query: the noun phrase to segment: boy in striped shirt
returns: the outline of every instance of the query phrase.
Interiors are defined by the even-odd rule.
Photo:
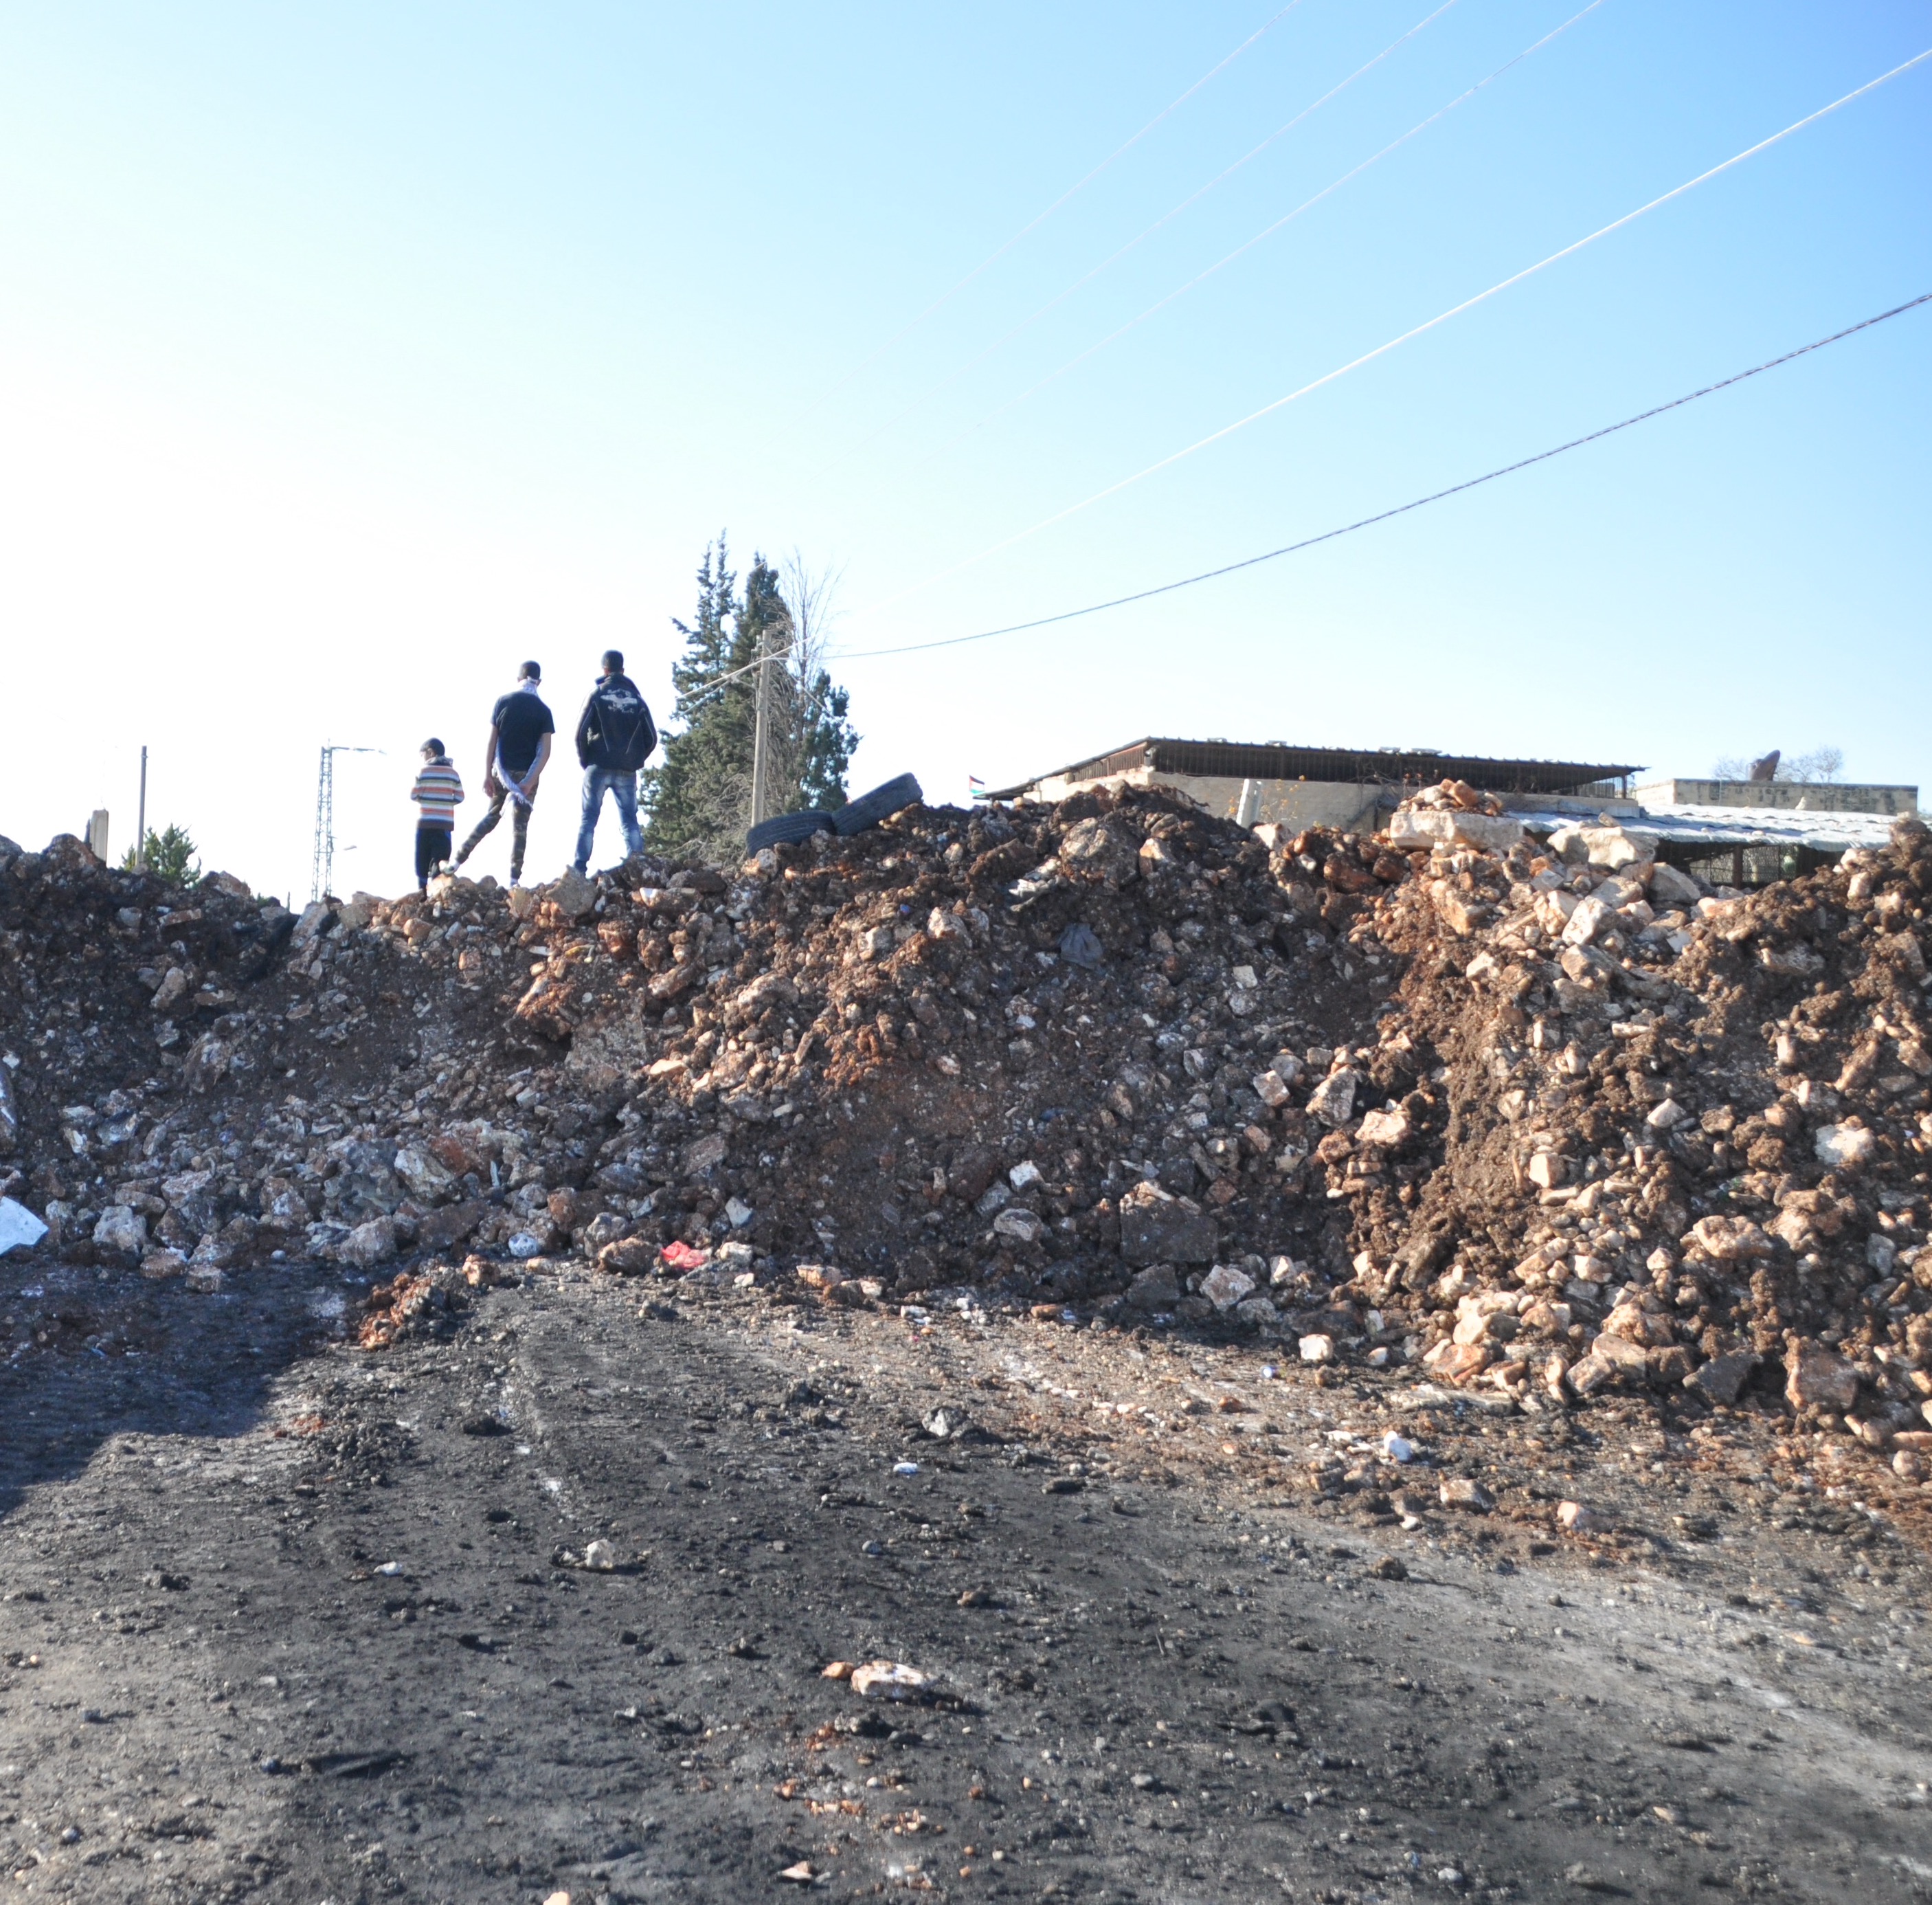
[[[452,851],[455,806],[465,798],[460,775],[447,756],[440,739],[431,738],[421,748],[423,763],[410,797],[420,807],[415,862],[420,891],[425,890],[431,871],[449,858]]]

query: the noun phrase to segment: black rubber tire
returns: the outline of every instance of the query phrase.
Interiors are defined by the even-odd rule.
[[[832,812],[832,825],[841,836],[850,836],[872,827],[896,813],[922,800],[922,790],[914,774],[902,774]]]
[[[747,854],[755,854],[764,848],[801,842],[820,833],[836,831],[834,816],[825,810],[806,810],[772,817],[750,828],[746,836]]]

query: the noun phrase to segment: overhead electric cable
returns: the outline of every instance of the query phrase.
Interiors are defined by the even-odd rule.
[[[946,388],[1031,326],[1194,204],[1388,58],[1456,4],[1458,0],[1444,0],[1435,10],[1166,213],[1034,312],[932,386],[874,435],[890,428],[920,403]],[[1592,8],[1603,2],[1592,0]]]
[[[956,637],[872,650],[842,651],[827,657],[829,661],[874,658],[948,648],[1046,627],[1151,599],[1225,576],[1329,542],[1466,491],[1592,443],[1749,380],[1932,302],[1932,291],[1696,390],[1542,452],[1400,505],[1268,551],[1167,583],[1049,616]]]
[[[873,605],[874,610],[891,605],[1117,494],[1387,354],[1589,246],[1821,120],[1932,57],[1930,48],[1783,129],[1532,265],[1287,394],[1077,502]]]
[[[1590,0],[1588,5],[1502,66],[1202,272],[959,433],[936,447],[929,455],[940,455],[968,434],[1010,411],[1201,284],[1387,157],[1561,35],[1605,2]]]
[[[1302,0],[1289,0],[1237,47],[949,289],[914,316],[844,374],[819,401],[826,401],[878,358],[1000,260],[1250,49],[1284,17],[1302,4]]]

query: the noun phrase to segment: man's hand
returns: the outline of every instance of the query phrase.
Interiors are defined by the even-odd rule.
[[[493,801],[502,796],[506,790],[494,772],[487,773],[483,783],[483,790],[487,798]]]

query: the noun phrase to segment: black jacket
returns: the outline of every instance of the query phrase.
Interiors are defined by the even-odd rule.
[[[649,708],[629,678],[620,674],[601,678],[586,702],[576,732],[575,744],[580,764],[617,772],[633,772],[643,766],[656,747],[658,737]]]

